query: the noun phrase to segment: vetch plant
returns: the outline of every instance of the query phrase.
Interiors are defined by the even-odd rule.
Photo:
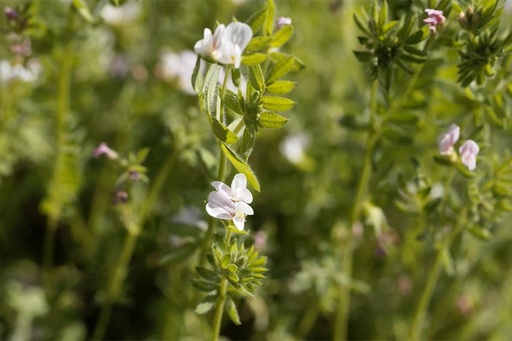
[[[200,108],[206,115],[219,146],[218,173],[212,186],[216,189],[209,194],[206,210],[211,217],[200,257],[198,271],[201,278],[193,282],[198,289],[208,293],[195,311],[202,314],[214,308],[213,339],[218,340],[224,311],[228,312],[231,319],[235,324],[240,324],[235,302],[236,298],[252,296],[265,273],[265,257],[261,257],[253,247],[247,249],[243,244],[243,236],[247,234],[246,217],[255,213],[249,205],[254,198],[247,188],[248,184],[258,192],[261,186],[248,162],[254,148],[257,134],[260,128],[279,129],[286,123],[287,118],[279,114],[292,108],[295,102],[283,96],[293,89],[295,83],[283,79],[290,71],[300,69],[302,64],[295,56],[276,51],[291,38],[293,31],[290,18],[276,22],[274,1],[269,0],[264,8],[252,16],[247,23],[233,22],[227,25],[219,24],[214,33],[206,27],[202,39],[195,44],[194,49],[198,56],[192,80],[195,89],[198,93]],[[220,231],[224,242],[210,242],[215,232],[217,218],[224,223],[225,229]],[[238,172],[234,177],[230,187],[224,183],[227,172],[227,159]],[[204,258],[208,260],[212,270],[203,267]],[[222,71],[224,76],[221,85],[217,82]],[[230,81],[235,87],[228,89]]]

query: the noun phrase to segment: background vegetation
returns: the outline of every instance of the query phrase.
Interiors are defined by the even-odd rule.
[[[260,130],[250,164],[262,185],[261,194],[253,191],[255,215],[247,218],[246,229],[252,230],[248,244],[254,243],[267,258],[268,274],[255,299],[237,301],[242,325],[237,327],[226,319],[221,334],[231,339],[332,339],[341,286],[351,288],[348,339],[407,339],[433,268],[440,270],[427,309],[422,339],[507,339],[512,332],[512,257],[509,206],[511,164],[509,151],[510,61],[506,53],[493,65],[495,74],[480,85],[462,86],[457,81],[460,48],[465,44],[456,15],[470,4],[443,1],[448,21],[441,30],[425,64],[413,64],[414,76],[398,72],[390,91],[378,82],[377,107],[383,112],[401,97],[371,158],[372,172],[360,219],[348,226],[365,158],[365,141],[371,114],[371,81],[366,68],[354,55],[353,50],[363,50],[352,15],[370,2],[336,1],[276,1],[277,15],[292,18],[295,34],[282,50],[298,56],[307,67],[286,77],[298,83],[290,96],[296,103],[283,130]],[[192,49],[206,27],[213,28],[216,22],[244,21],[265,4],[259,1],[126,1],[120,18],[107,14],[106,2],[56,1],[2,1],[2,7],[16,9],[17,16],[7,13],[1,20],[1,30],[0,77],[0,339],[51,339],[74,340],[91,338],[106,305],[112,309],[105,327],[107,339],[144,339],[193,340],[209,338],[212,316],[193,312],[202,295],[191,285],[208,218],[203,207],[215,175],[217,146],[205,116],[199,111],[197,96],[185,92],[178,79],[171,77],[163,54]],[[476,172],[469,173],[456,166],[436,164],[437,138],[453,123],[460,124],[463,136],[476,139],[481,148]],[[143,229],[133,241],[125,279],[113,290],[109,284],[126,250],[128,211],[123,201],[126,193],[132,206],[143,210],[139,217]],[[93,151],[103,141],[122,156],[132,155],[149,182],[118,180],[125,169],[105,157],[93,158]],[[418,28],[423,27],[424,9],[436,5],[406,0],[389,2],[389,17],[411,16]],[[342,276],[347,244],[354,246],[351,277]],[[500,13],[501,2],[493,16],[502,33],[511,21]],[[452,236],[458,221],[463,233]]]

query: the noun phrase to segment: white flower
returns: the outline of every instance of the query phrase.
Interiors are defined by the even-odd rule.
[[[461,162],[470,170],[474,170],[476,167],[476,156],[478,155],[479,151],[479,147],[477,143],[475,141],[471,140],[467,140],[460,146],[459,151],[461,155]]]
[[[227,65],[233,65],[237,68],[239,68],[243,51],[252,38],[252,30],[247,24],[236,22],[230,24],[226,27],[222,24],[217,27],[214,34],[207,27],[204,31],[204,38],[195,44],[194,49],[196,53],[203,57],[208,57],[219,63]]]
[[[115,6],[108,4],[101,9],[100,16],[109,24],[115,26],[119,26],[125,23],[132,21],[138,17],[140,13],[140,8],[139,4],[134,2],[130,2],[125,4],[121,6]]]
[[[504,11],[508,14],[512,14],[512,0],[506,0],[504,6]]]
[[[30,60],[27,64],[27,68],[19,64],[12,66],[9,61],[3,60],[0,63],[0,82],[2,83],[17,79],[23,82],[32,82],[36,80],[41,72],[41,66],[37,60]]]
[[[237,229],[242,231],[244,228],[245,219],[246,215],[253,215],[254,213],[253,209],[249,206],[253,199],[252,195],[247,188],[247,180],[244,174],[236,174],[232,182],[231,187],[219,181],[215,181],[211,183],[216,190],[209,193],[208,200],[206,207],[206,210],[209,215],[215,218],[225,220],[232,220]]]
[[[449,128],[448,132],[439,136],[438,138],[438,142],[439,150],[441,155],[450,155],[452,154],[454,150],[453,148],[454,144],[458,141],[460,134],[460,129],[457,125],[453,124],[449,127]]]
[[[178,53],[163,53],[160,58],[159,69],[162,78],[167,80],[176,79],[181,90],[188,94],[192,95],[196,94],[191,82],[191,80],[197,57],[195,53],[189,50],[185,50]]]
[[[309,144],[309,137],[302,133],[295,134],[286,136],[279,146],[281,152],[291,163],[295,164],[299,164],[304,160],[305,154],[305,149]]]

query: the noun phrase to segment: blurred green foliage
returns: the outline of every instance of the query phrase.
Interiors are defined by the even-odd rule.
[[[306,68],[286,77],[296,83],[289,96],[296,104],[282,115],[289,119],[281,131],[258,130],[250,164],[262,187],[252,203],[255,213],[245,224],[253,233],[246,246],[254,244],[267,259],[267,278],[254,296],[237,302],[241,327],[225,320],[222,334],[231,339],[332,339],[339,285],[349,286],[352,293],[348,333],[349,339],[406,339],[434,260],[441,259],[441,273],[431,296],[424,339],[508,339],[512,331],[512,259],[510,220],[512,171],[510,164],[510,71],[508,19],[487,0],[473,4],[477,9],[493,8],[494,21],[468,28],[457,20],[458,10],[466,11],[468,3],[443,2],[443,7],[455,9],[437,35],[421,64],[411,63],[413,76],[402,69],[377,88],[377,118],[371,116],[370,100],[372,75],[352,52],[372,48],[352,18],[362,5],[369,14],[371,4],[348,1],[276,0],[277,16],[292,17],[294,30],[290,41],[280,49],[300,57]],[[207,219],[204,204],[216,171],[217,144],[196,96],[185,92],[178,79],[167,76],[162,54],[192,49],[206,27],[213,28],[216,22],[245,21],[260,9],[264,2],[196,1],[2,1],[2,7],[17,10],[1,18],[1,62],[20,66],[12,77],[5,64],[0,64],[0,339],[90,339],[100,317],[101,306],[110,300],[113,304],[105,335],[106,339],[208,339],[211,315],[197,315],[193,310],[202,299],[192,286]],[[481,148],[475,173],[446,160],[435,163],[437,137],[454,121],[462,127],[462,137],[475,139]],[[366,134],[377,127],[383,131],[371,159],[372,173],[360,220],[347,227],[364,161]],[[405,26],[410,17],[416,29],[425,30],[423,8],[434,8],[436,4],[417,1],[389,1],[387,18]],[[149,182],[130,181],[130,168],[120,168],[106,157],[92,158],[93,151],[103,141],[122,156],[130,155]],[[126,235],[138,234],[122,285],[114,293],[106,291],[124,248]],[[345,278],[340,270],[347,235],[351,235],[355,245],[352,278]],[[477,70],[471,66],[481,45],[491,44]],[[445,242],[458,222],[464,230],[447,248]],[[141,226],[126,226],[134,207],[143,211],[136,219]],[[125,10],[121,16],[104,8],[117,5]],[[163,184],[157,194],[151,190],[156,182]],[[147,159],[135,157],[148,148]],[[149,207],[143,205],[147,197],[155,198]]]

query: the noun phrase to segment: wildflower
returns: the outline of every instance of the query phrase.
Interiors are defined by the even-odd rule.
[[[292,19],[287,17],[279,17],[276,21],[276,30],[280,30],[283,26],[287,25],[291,25],[292,23]]]
[[[296,164],[300,164],[304,160],[305,156],[305,150],[309,144],[309,137],[302,133],[295,134],[286,136],[279,146],[281,152],[291,163]]]
[[[246,187],[247,185],[247,180],[244,174],[237,174],[232,181],[231,187],[219,181],[215,181],[211,183],[216,190],[209,193],[208,200],[206,207],[207,213],[214,218],[225,220],[232,220],[237,229],[241,231],[244,229],[245,217],[248,215],[253,215],[254,213],[253,209],[249,206],[253,199],[252,195]]]
[[[431,32],[436,32],[436,26],[442,24],[446,21],[446,19],[443,14],[443,11],[439,10],[431,9],[425,9],[425,11],[428,16],[429,17],[423,20],[424,23],[429,25],[429,28]]]
[[[115,6],[108,4],[101,9],[100,15],[107,23],[113,26],[120,26],[126,23],[133,21],[137,19],[140,13],[140,8],[139,4],[135,3],[128,3],[121,6]]]
[[[454,151],[453,147],[456,142],[458,141],[460,134],[460,129],[457,125],[453,124],[449,127],[449,128],[448,132],[439,136],[438,139],[438,144],[441,156],[442,155],[451,155]]]
[[[474,170],[476,167],[476,156],[478,155],[479,151],[479,147],[477,143],[475,141],[471,140],[467,140],[460,146],[459,151],[461,155],[461,162],[470,170]]]
[[[165,52],[160,55],[160,62],[158,66],[158,75],[165,80],[171,80],[176,79],[180,89],[187,94],[194,95],[196,93],[190,81],[191,80],[197,57],[195,53],[189,50],[185,50],[178,53]]]
[[[204,31],[204,38],[195,44],[194,49],[197,54],[203,57],[210,58],[221,64],[229,65],[233,65],[237,68],[239,68],[241,61],[241,56],[244,49],[252,38],[252,29],[244,23],[235,22],[229,24],[227,27],[222,24],[217,27],[214,34],[207,27]]]
[[[504,6],[504,11],[508,14],[512,14],[512,0],[506,0]]]
[[[28,61],[26,67],[19,64],[12,66],[9,61],[4,60],[0,61],[0,83],[7,82],[17,79],[23,82],[32,82],[36,80],[41,72],[41,66],[37,60],[33,59]]]
[[[102,155],[106,155],[109,159],[116,159],[119,157],[118,156],[117,152],[116,152],[110,148],[108,146],[106,143],[103,142],[94,150],[93,155],[96,159],[97,158]]]

